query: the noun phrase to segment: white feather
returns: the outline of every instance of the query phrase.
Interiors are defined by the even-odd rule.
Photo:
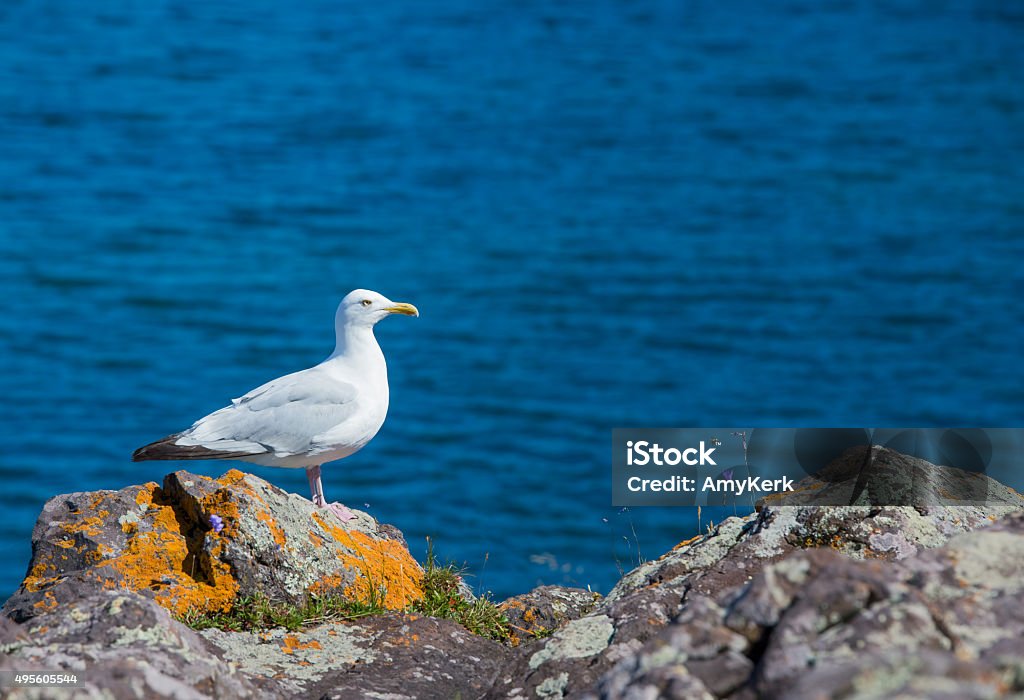
[[[210,450],[247,454],[233,458],[268,466],[302,468],[342,458],[360,449],[376,435],[386,417],[389,401],[386,362],[373,334],[373,324],[401,307],[403,313],[416,313],[413,307],[398,305],[373,291],[357,290],[344,297],[336,316],[336,349],[325,361],[311,368],[275,379],[233,400],[231,404],[198,420],[178,437],[174,444],[185,446],[201,446]]]

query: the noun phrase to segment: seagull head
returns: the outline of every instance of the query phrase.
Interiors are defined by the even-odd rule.
[[[336,316],[336,323],[339,328],[346,326],[358,326],[371,327],[384,318],[392,314],[401,314],[411,316],[419,316],[418,310],[411,304],[393,301],[376,292],[363,289],[357,289],[346,295],[339,305]]]

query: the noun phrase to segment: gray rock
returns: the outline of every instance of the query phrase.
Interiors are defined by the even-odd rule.
[[[982,473],[933,464],[925,460],[877,446],[851,448],[819,472],[796,483],[793,491],[770,495],[759,501],[758,505],[787,506],[817,505],[912,506],[920,507],[943,506],[975,506],[984,508],[990,513],[997,508],[1013,510],[1024,507],[1024,498],[1019,493]],[[870,449],[870,459],[866,453]]]
[[[996,698],[1024,690],[1024,608],[1024,513],[1013,513],[987,528],[955,536],[944,545],[898,561],[881,559],[855,560],[826,547],[792,553],[761,568],[745,586],[719,592],[714,599],[687,590],[680,615],[600,675],[595,692],[582,697],[672,697],[672,683],[685,678],[694,697],[767,698]],[[606,661],[598,656],[575,675],[588,677]],[[611,647],[627,645],[616,630]],[[634,593],[613,604],[621,607]],[[567,672],[569,689],[574,673]]]
[[[509,660],[510,650],[501,644],[472,634],[452,621],[416,616],[389,615],[385,617],[366,619],[359,624],[366,632],[375,635],[373,648],[377,655],[370,663],[351,666],[347,669],[325,675],[313,692],[334,700],[377,697],[397,700],[427,698],[479,698],[490,688],[499,671]]]
[[[963,660],[947,653],[924,650],[908,655],[892,655],[885,650],[861,654],[858,659],[821,667],[798,678],[784,691],[769,697],[804,699],[809,700],[827,697],[837,700],[866,700],[870,698],[897,698],[939,700],[993,700],[997,698],[1019,698],[1020,683],[1012,680],[1020,677],[1024,667],[1018,658],[1015,670],[1005,673],[994,673],[991,665],[974,660]]]
[[[490,697],[536,697],[555,698],[568,697],[586,692],[597,683],[600,667],[596,663],[607,650],[615,630],[613,621],[605,615],[594,613],[570,622],[548,638],[533,643],[521,645],[513,663],[502,670],[491,690]]]
[[[729,695],[747,682],[755,665],[745,654],[749,648],[747,640],[722,625],[723,610],[707,597],[695,596],[687,602],[681,615],[664,628],[635,654],[624,659],[603,675],[598,684],[598,698],[615,698],[624,696],[626,692],[641,693],[638,697],[720,697]]]
[[[0,670],[67,672],[79,675],[85,682],[73,692],[83,696],[124,699],[163,697],[199,698],[250,697],[273,698],[316,697],[340,698],[385,697],[393,698],[478,697],[486,691],[511,652],[506,646],[472,634],[454,622],[404,614],[389,614],[363,619],[356,623],[329,623],[295,632],[279,629],[257,632],[229,632],[211,629],[198,633],[175,621],[164,608],[140,594],[106,591],[72,604],[62,615],[39,616],[20,626],[7,621],[0,647]],[[33,697],[28,690],[4,697]],[[47,689],[49,698],[60,694]]]
[[[516,645],[549,635],[571,621],[581,617],[595,608],[603,596],[584,589],[555,586],[541,586],[525,594],[509,598],[501,603],[500,607],[505,614],[513,631],[512,644]]]
[[[511,652],[504,645],[473,635],[454,622],[401,614],[365,618],[356,623],[328,623],[294,632],[278,629],[259,632],[193,631],[174,618],[187,612],[214,613],[228,609],[237,599],[258,593],[272,600],[299,602],[311,594],[333,592],[364,599],[372,586],[383,591],[385,605],[404,609],[420,592],[421,568],[409,554],[401,533],[356,510],[354,519],[344,524],[301,497],[288,494],[255,477],[233,470],[216,480],[180,471],[167,475],[162,486],[148,484],[115,491],[70,494],[49,500],[36,525],[29,573],[18,592],[6,603],[0,629],[1,669],[77,672],[87,680],[68,696],[128,698],[157,697],[370,697],[374,692],[397,697],[476,697],[484,693]],[[37,691],[26,689],[14,697],[32,697]],[[214,529],[211,516],[221,519]]]
[[[58,614],[38,616],[12,634],[6,633],[0,646],[0,669],[24,672],[33,670],[75,674],[81,683],[77,688],[46,688],[43,697],[111,697],[119,700],[161,697],[203,698],[267,696],[282,697],[278,682],[272,678],[245,674],[233,668],[221,658],[221,652],[198,634],[172,618],[166,609],[147,598],[131,592],[98,591],[91,597],[72,602]],[[37,689],[24,688],[11,691],[7,698],[39,697]]]
[[[823,663],[840,664],[874,648],[900,653],[908,649],[943,651],[944,630],[959,629],[956,619],[936,623],[931,611],[943,603],[906,585],[909,561],[925,568],[913,575],[948,593],[972,577],[1002,581],[1003,590],[983,611],[975,609],[972,619],[958,634],[993,638],[992,650],[1012,655],[1018,648],[992,626],[971,627],[980,619],[990,619],[998,609],[1008,621],[1020,615],[1011,609],[1016,578],[1016,541],[1003,532],[1017,515],[992,525],[998,517],[1013,512],[1013,506],[1003,503],[993,506],[869,507],[764,506],[755,516],[726,519],[709,534],[687,540],[662,557],[627,573],[593,612],[551,637],[524,645],[491,691],[491,697],[661,697],[676,692],[719,697],[786,697],[784,689]],[[602,631],[582,644],[571,639],[590,619]],[[843,635],[873,638],[875,647],[857,647],[858,641],[839,642]],[[952,576],[947,551],[958,551],[959,575]],[[883,627],[864,610],[888,610]],[[963,539],[976,537],[986,544],[963,551]],[[882,453],[878,461],[901,465],[902,456]],[[915,459],[912,478],[930,465]]]
[[[365,697],[412,698],[479,697],[488,688],[510,652],[501,644],[472,634],[452,621],[396,613],[367,618],[348,624],[325,624],[298,632],[275,630],[260,632],[227,632],[219,630],[206,630],[201,634],[244,674],[256,678],[275,678],[284,697],[361,698]]]
[[[733,518],[627,574],[603,601],[583,590],[543,587],[503,603],[510,620],[524,631],[514,648],[478,637],[452,622],[395,612],[346,623],[326,623],[293,632],[278,629],[258,632],[192,631],[171,615],[202,600],[207,612],[253,591],[293,601],[323,589],[365,594],[369,571],[353,560],[370,557],[405,600],[420,575],[399,534],[362,513],[343,526],[257,478],[233,471],[216,481],[178,471],[163,482],[116,491],[64,496],[49,501],[35,529],[33,563],[23,586],[3,607],[8,619],[0,620],[0,669],[83,672],[86,685],[67,694],[18,690],[12,697],[100,697],[553,698],[797,698],[999,698],[1024,693],[1024,514],[1009,506],[833,507],[767,505],[747,518]],[[218,534],[208,526],[211,513],[226,524]]]
[[[287,493],[254,476],[232,470],[217,480],[180,471],[167,475],[161,488],[154,483],[112,491],[68,494],[48,500],[33,531],[33,555],[25,581],[4,607],[4,614],[22,622],[103,590],[130,590],[146,595],[180,616],[190,611],[215,612],[226,610],[240,598],[259,593],[273,600],[300,601],[311,594],[332,592],[363,599],[372,591],[385,590],[385,606],[402,609],[419,594],[420,566],[409,553],[401,534],[358,510],[347,524],[301,497]],[[210,524],[212,516],[220,519],[220,532]]]
[[[824,552],[802,554],[770,568],[737,601],[729,617],[730,628],[746,616],[750,597],[770,597],[780,578],[771,571],[802,558],[808,564],[804,582],[788,602],[781,603],[776,624],[763,630],[765,637],[755,685],[762,697],[859,697],[869,685],[894,693],[933,697],[999,697],[1011,690],[1024,690],[1020,659],[1024,658],[1024,613],[1019,609],[1024,582],[1024,516],[1016,514],[987,529],[958,536],[943,547],[897,563],[859,562]],[[946,677],[932,675],[939,669]]]

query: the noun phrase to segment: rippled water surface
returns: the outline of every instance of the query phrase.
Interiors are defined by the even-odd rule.
[[[0,599],[13,591],[28,565],[33,520],[50,495],[159,480],[172,464],[129,462],[132,448],[178,429],[269,378],[316,363],[331,350],[333,307],[351,287],[368,287],[420,306],[421,319],[391,318],[377,328],[391,370],[392,406],[386,426],[366,450],[324,470],[327,493],[403,529],[418,556],[431,536],[440,555],[469,563],[478,586],[504,596],[543,582],[610,588],[619,571],[696,533],[695,511],[610,508],[610,430],[627,425],[1012,425],[1020,423],[1024,212],[1024,9],[1008,2],[874,2],[328,3],[305,3],[242,2],[11,2],[0,8],[0,315],[3,379]],[[303,473],[254,467],[255,473],[305,495]],[[192,468],[216,476],[228,465],[201,461]]]

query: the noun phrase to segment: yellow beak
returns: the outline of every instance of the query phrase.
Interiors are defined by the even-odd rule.
[[[419,313],[417,308],[411,304],[407,303],[395,303],[395,304],[384,309],[390,313],[401,314],[411,316],[418,317]]]

